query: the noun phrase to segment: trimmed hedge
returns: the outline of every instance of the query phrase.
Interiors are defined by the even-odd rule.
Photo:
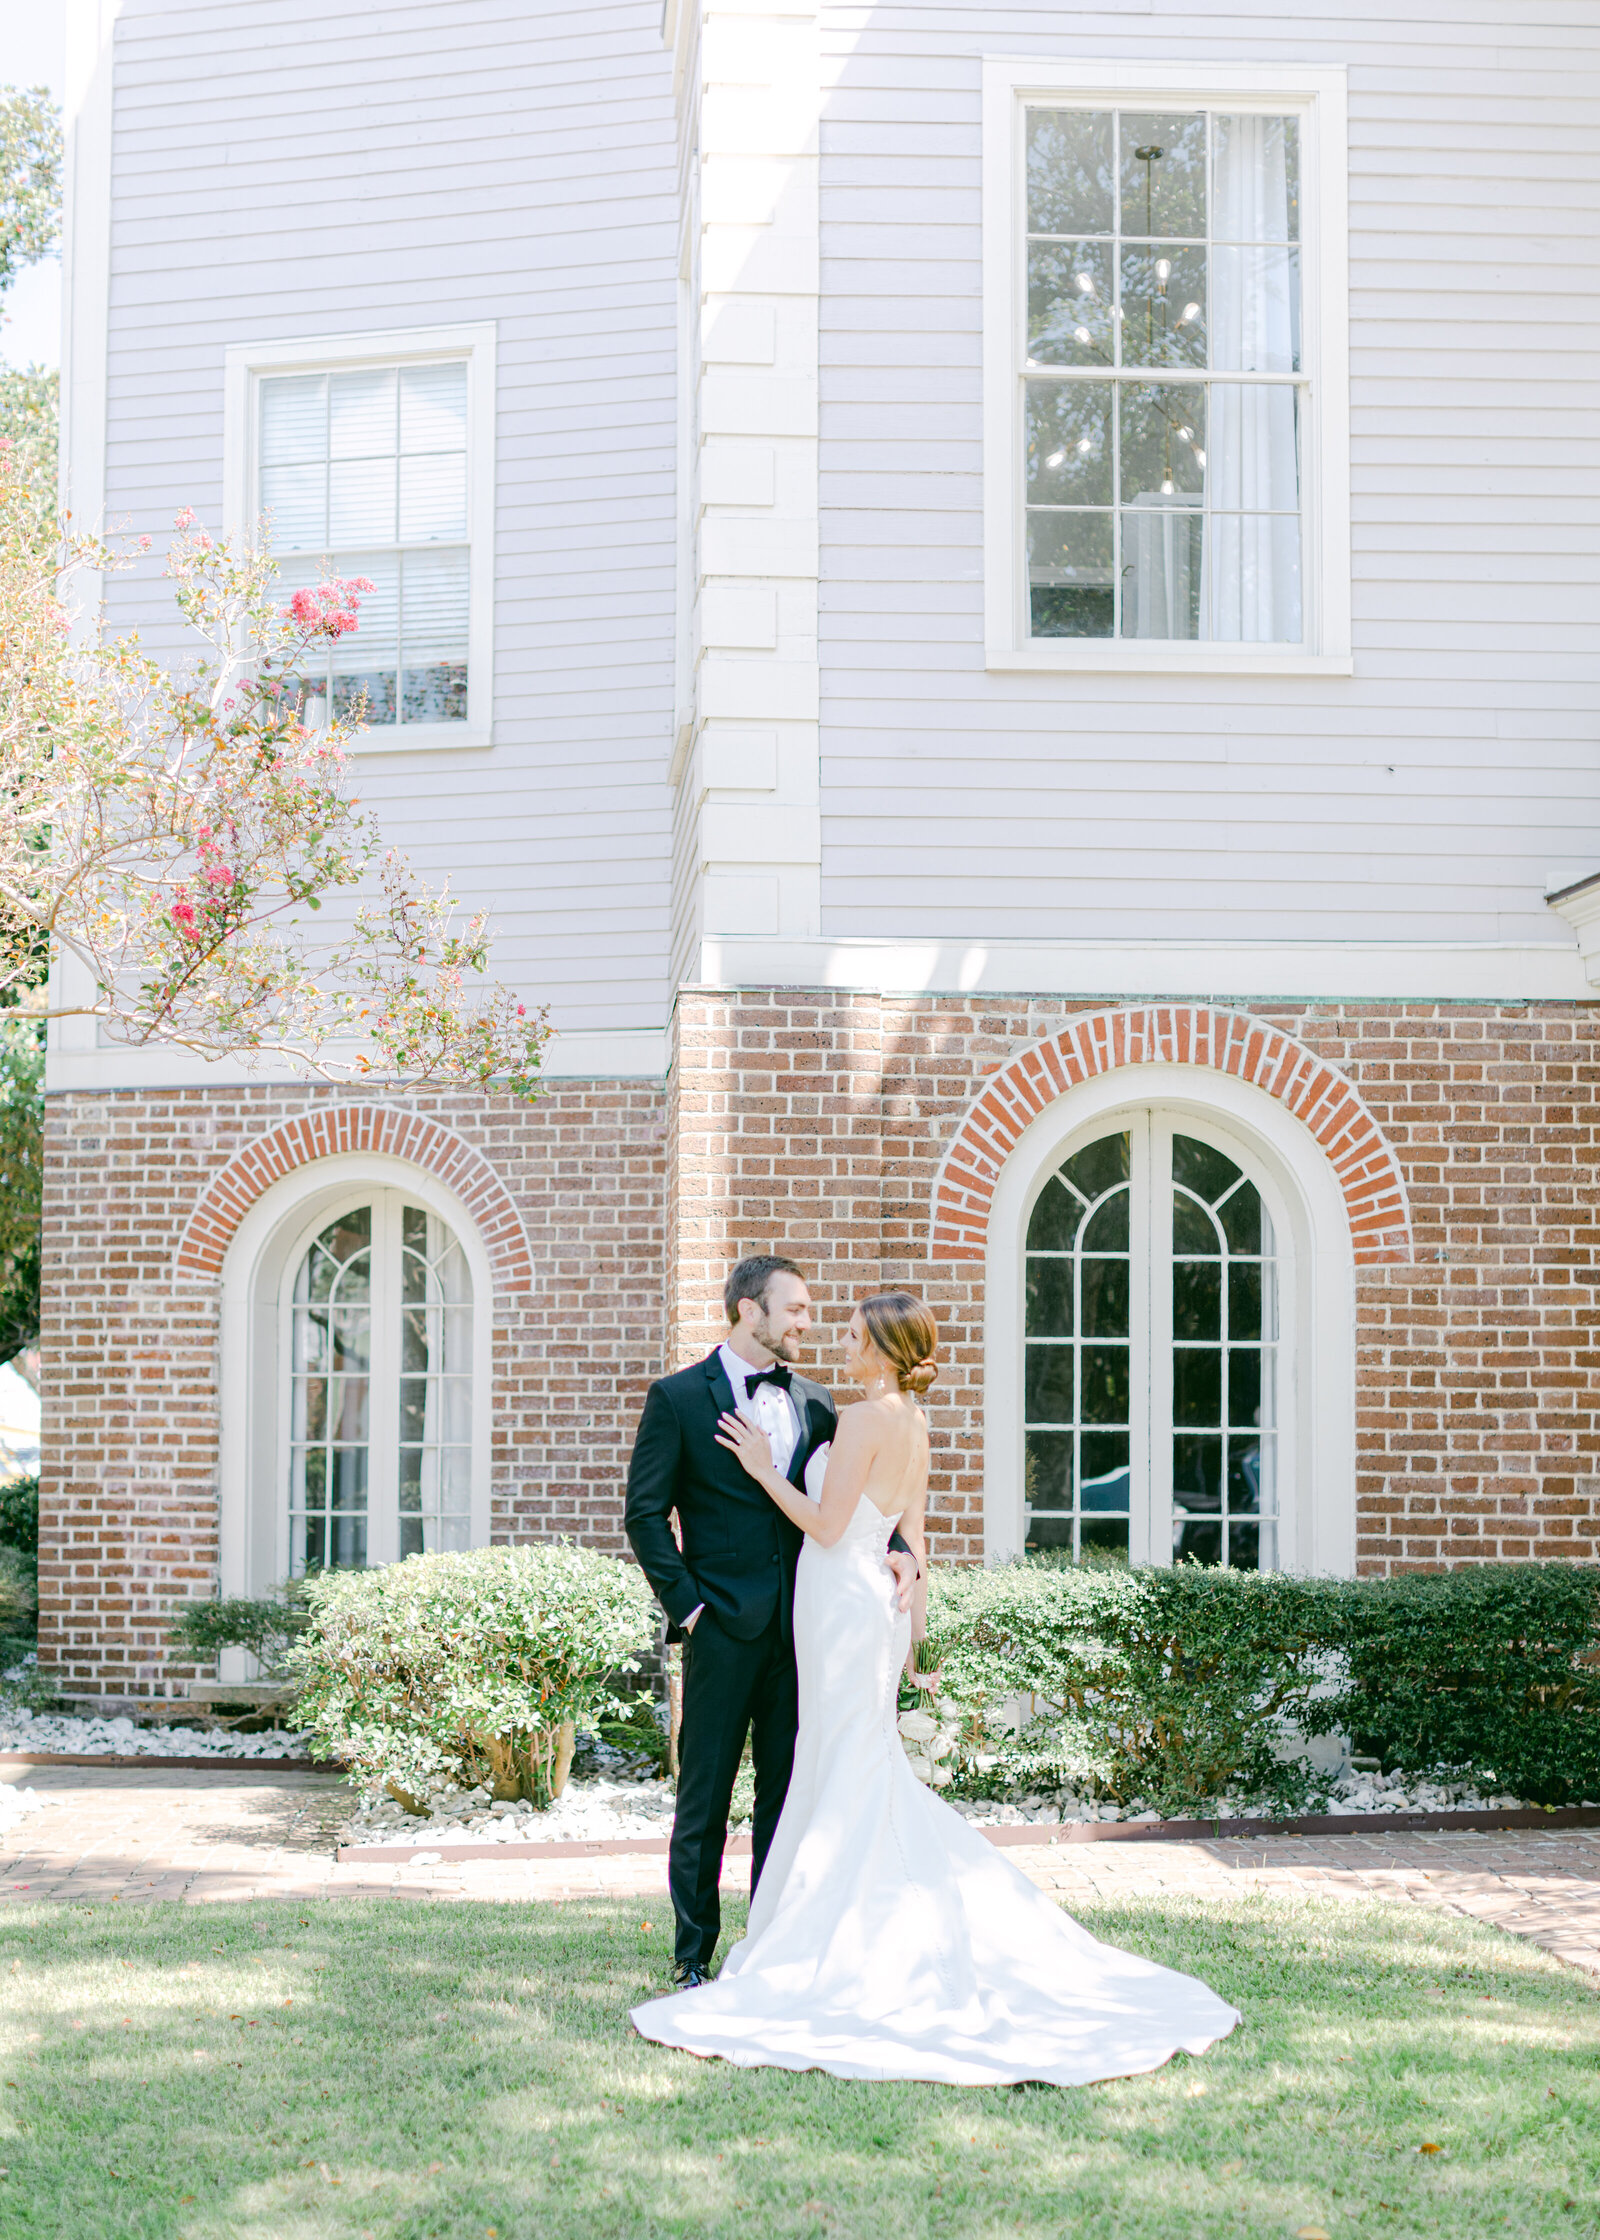
[[[1347,1731],[1357,1751],[1381,1756],[1386,1766],[1412,1773],[1462,1765],[1495,1790],[1552,1807],[1600,1798],[1600,1567],[1556,1563],[1547,1565],[1482,1566],[1361,1583],[1346,1595],[1347,1684],[1325,1708],[1325,1723]]]
[[[1167,1816],[1182,1815],[1229,1789],[1292,1813],[1316,1796],[1318,1776],[1300,1760],[1284,1761],[1273,1742],[1305,1719],[1324,1676],[1336,1589],[1324,1581],[1181,1565],[1169,1569],[1059,1568],[1024,1561],[987,1570],[945,1570],[931,1579],[927,1627],[942,1663],[941,1699],[961,1712],[956,1784],[964,1792],[1073,1786],[1124,1805],[1139,1801]],[[1010,1732],[1012,1706],[1018,1696],[1035,1698],[1035,1714],[1016,1736]]]
[[[954,1787],[967,1796],[1065,1788],[1175,1816],[1214,1810],[1221,1796],[1286,1814],[1316,1806],[1329,1783],[1302,1755],[1305,1739],[1338,1730],[1393,1771],[1455,1777],[1547,1805],[1600,1799],[1600,1569],[1568,1564],[1484,1567],[1382,1580],[1342,1581],[1199,1568],[1068,1568],[1027,1560],[987,1570],[941,1570],[930,1581],[928,1632],[942,1661],[941,1704],[959,1715]],[[1013,1712],[1022,1698],[1026,1719],[1018,1733]]]
[[[303,1582],[310,1622],[285,1655],[285,1669],[302,1685],[295,1716],[311,1730],[313,1756],[342,1758],[357,1777],[413,1803],[442,1778],[546,1805],[559,1791],[571,1761],[573,1727],[627,1714],[628,1700],[616,1694],[615,1675],[631,1671],[655,1639],[652,1601],[641,1572],[617,1559],[566,1543],[419,1556],[375,1570],[322,1572]]]

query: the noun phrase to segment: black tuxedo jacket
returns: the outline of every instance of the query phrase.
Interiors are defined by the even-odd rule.
[[[786,1635],[791,1628],[795,1568],[804,1536],[716,1437],[718,1417],[734,1410],[734,1394],[716,1350],[703,1361],[659,1380],[650,1386],[629,1467],[624,1527],[634,1552],[670,1621],[673,1639],[696,1606],[703,1603],[727,1634],[753,1641],[779,1615]],[[790,1395],[799,1414],[799,1433],[788,1475],[799,1488],[809,1457],[835,1434],[836,1411],[825,1390],[791,1371]],[[668,1519],[675,1510],[683,1534],[681,1551]]]

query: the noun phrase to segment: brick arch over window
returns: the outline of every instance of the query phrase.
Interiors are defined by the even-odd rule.
[[[1059,1097],[1091,1078],[1144,1064],[1183,1064],[1212,1069],[1252,1084],[1276,1098],[1303,1123],[1331,1163],[1344,1194],[1356,1264],[1360,1266],[1412,1259],[1410,1215],[1404,1181],[1392,1150],[1350,1080],[1303,1044],[1260,1018],[1208,1007],[1154,1004],[1085,1015],[1013,1057],[988,1080],[969,1108],[936,1176],[932,1197],[931,1258],[936,1261],[982,1261],[994,1189],[1001,1167],[1031,1121]]]
[[[507,1189],[484,1156],[449,1127],[404,1108],[372,1104],[337,1104],[314,1108],[256,1138],[235,1155],[208,1186],[187,1225],[176,1256],[178,1278],[208,1280],[220,1277],[227,1250],[246,1211],[262,1194],[289,1173],[325,1157],[353,1153],[383,1154],[410,1162],[445,1182],[470,1211],[488,1257],[497,1293],[527,1292],[533,1287],[532,1257],[522,1219]]]

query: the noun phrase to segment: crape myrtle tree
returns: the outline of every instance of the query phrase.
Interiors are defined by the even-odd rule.
[[[51,256],[59,245],[62,142],[58,113],[46,89],[0,88],[0,320],[6,290],[22,270]],[[56,371],[36,364],[24,369],[0,362],[0,436],[12,440],[15,464],[41,508],[53,511],[56,500],[59,377]]]
[[[173,669],[145,654],[138,637],[75,633],[69,602],[73,576],[100,574],[129,558],[80,533],[47,533],[3,447],[0,454],[0,1004],[28,992],[40,1018],[91,1017],[119,1045],[180,1047],[208,1058],[280,1059],[321,1078],[504,1088],[523,1098],[534,1094],[546,1022],[487,975],[488,934],[482,913],[460,920],[447,890],[431,890],[380,836],[347,787],[347,754],[360,721],[304,725],[299,671],[326,643],[358,628],[364,580],[330,580],[281,602],[265,537],[216,541],[182,511],[167,565],[179,610],[199,640],[195,659]]]
[[[132,560],[56,517],[57,375],[0,367],[0,1361],[37,1338],[43,1034],[49,1018],[91,1016],[112,1043],[181,1047],[207,1058],[286,1061],[305,1075],[411,1085],[491,1085],[531,1097],[547,1025],[487,975],[488,936],[482,915],[459,918],[447,892],[430,890],[380,838],[349,790],[347,754],[360,714],[310,731],[301,723],[297,667],[358,625],[363,582],[330,581],[281,601],[265,536],[219,543],[182,512],[167,566],[180,612],[195,633],[193,658],[175,668],[148,657],[135,636],[106,640],[97,614],[76,612],[79,587]],[[0,297],[20,269],[52,253],[59,235],[61,139],[49,93],[3,88],[0,92]]]

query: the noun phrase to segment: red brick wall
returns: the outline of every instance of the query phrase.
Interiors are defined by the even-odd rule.
[[[167,1668],[163,1616],[174,1602],[211,1591],[217,1558],[219,1285],[174,1281],[173,1258],[187,1219],[207,1185],[244,1144],[334,1091],[277,1087],[53,1096],[48,1100],[44,1288],[45,1465],[41,1490],[40,1660],[69,1695],[121,1698],[178,1689],[187,1668]],[[533,1253],[533,1289],[496,1302],[492,1512],[496,1537],[533,1538],[566,1531],[620,1550],[620,1483],[644,1387],[664,1357],[664,1103],[648,1083],[554,1083],[532,1108],[467,1096],[407,1100],[460,1133],[489,1160],[517,1202]]]
[[[1600,1006],[1261,1004],[1242,1005],[1350,1075],[1398,1158],[1411,1201],[1416,1257],[1408,1264],[1358,1269],[1358,1564],[1367,1571],[1523,1557],[1600,1559],[1600,1429],[1590,1388],[1600,1361],[1593,1320],[1600,1171]],[[983,1266],[927,1260],[929,1192],[945,1149],[979,1083],[1023,1047],[1106,1002],[984,997],[908,998],[690,990],[679,999],[677,1237],[672,1331],[675,1358],[686,1358],[714,1333],[720,1270],[741,1251],[784,1249],[816,1272],[826,1361],[848,1300],[871,1282],[903,1283],[923,1291],[941,1318],[947,1363],[934,1392],[934,1525],[946,1557],[980,1553]]]
[[[495,1532],[526,1538],[564,1530],[620,1548],[620,1486],[647,1378],[706,1349],[723,1331],[719,1289],[728,1264],[746,1251],[784,1249],[809,1268],[822,1314],[814,1366],[830,1382],[844,1308],[866,1287],[900,1282],[922,1290],[941,1316],[945,1367],[933,1394],[935,1543],[948,1559],[980,1554],[983,1266],[927,1260],[929,1193],[942,1156],[977,1087],[1017,1052],[1097,1002],[689,990],[678,1003],[676,1062],[666,1099],[645,1084],[557,1084],[529,1111],[471,1098],[417,1099],[486,1154],[518,1203],[534,1251],[534,1291],[502,1302],[496,1334]],[[1592,1400],[1600,1190],[1600,1006],[1297,1005],[1266,1001],[1248,1008],[1350,1076],[1394,1151],[1409,1190],[1416,1258],[1358,1270],[1358,1562],[1370,1572],[1475,1559],[1600,1555],[1600,1427]],[[160,1620],[171,1601],[208,1590],[216,1563],[216,1288],[173,1283],[171,1256],[198,1195],[241,1145],[327,1090],[253,1089],[52,1097],[48,1124],[42,1660],[73,1694],[134,1695],[166,1686]]]

